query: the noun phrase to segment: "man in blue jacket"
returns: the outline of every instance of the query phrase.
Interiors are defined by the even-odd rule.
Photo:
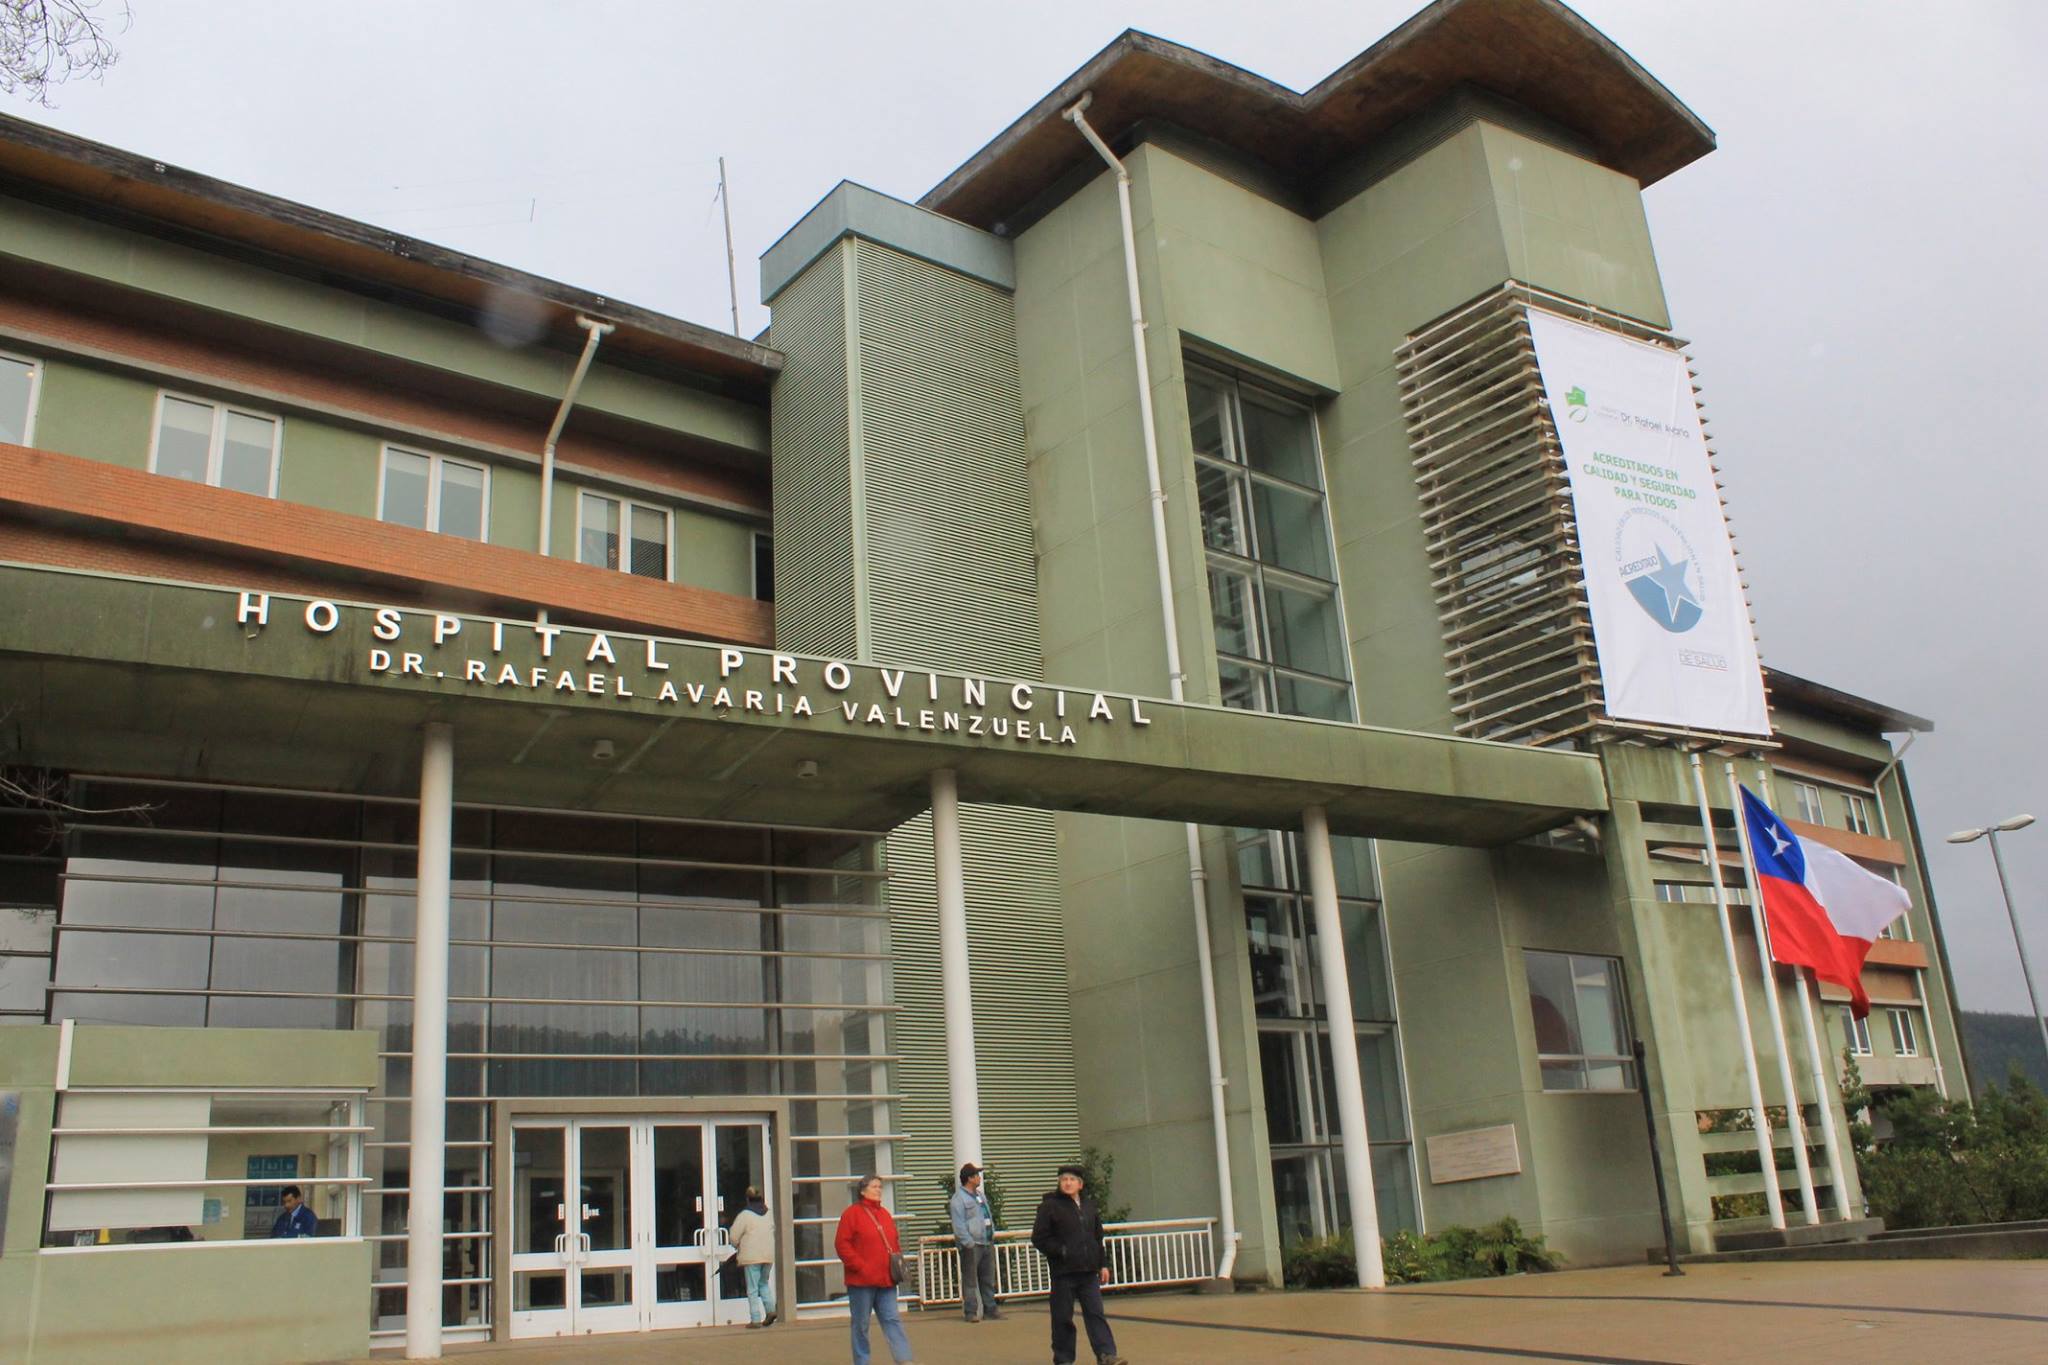
[[[282,1210],[275,1221],[270,1235],[271,1239],[308,1238],[318,1236],[318,1220],[311,1209],[303,1203],[300,1187],[288,1184],[282,1191]]]
[[[1001,1319],[996,1296],[996,1264],[992,1210],[983,1188],[983,1168],[969,1162],[960,1168],[959,1181],[949,1203],[949,1214],[958,1249],[964,1314],[968,1322]]]

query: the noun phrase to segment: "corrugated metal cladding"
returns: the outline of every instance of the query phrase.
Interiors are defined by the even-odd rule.
[[[770,343],[785,354],[785,367],[771,397],[777,644],[792,651],[848,658],[858,654],[847,360],[845,252],[837,250],[822,255],[774,300]]]
[[[1027,1226],[1038,1195],[1054,1185],[1054,1168],[1080,1151],[1070,1004],[1052,819],[1043,811],[1008,807],[962,807],[963,863],[969,903],[971,968],[985,1160],[1003,1196],[1005,1226]],[[893,1053],[900,1054],[898,1091],[904,1092],[900,1165],[911,1177],[897,1183],[897,1206],[921,1233],[943,1214],[941,1178],[954,1171],[929,814],[901,827],[888,840],[892,937],[896,955]]]
[[[1032,522],[1012,299],[1005,291],[887,248],[857,240],[854,253],[860,437],[872,656],[876,662],[931,665],[1020,677],[1037,677],[1042,670]]]
[[[1004,290],[858,238],[852,247],[851,336],[856,505],[864,554],[865,658],[884,663],[934,665],[1001,677],[1040,678],[1043,669],[1029,485],[1012,301]],[[1053,817],[1040,810],[969,806],[961,812],[985,1156],[1010,1197],[1009,1218],[1028,1218],[1031,1197],[1049,1186],[1051,1171],[1079,1149],[1073,1050]],[[929,818],[904,827],[888,840],[898,1031],[891,1050],[901,1055],[907,1142],[898,1204],[921,1226],[941,1213],[941,1179],[953,1165]]]

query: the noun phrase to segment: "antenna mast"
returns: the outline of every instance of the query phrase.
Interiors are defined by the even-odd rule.
[[[733,335],[741,336],[741,330],[737,294],[736,269],[731,222],[729,192],[726,171],[725,158],[721,155],[718,159],[720,180],[719,197],[723,211],[725,237],[728,261],[728,275]]]

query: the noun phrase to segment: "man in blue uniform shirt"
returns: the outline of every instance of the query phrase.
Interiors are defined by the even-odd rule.
[[[314,1237],[318,1235],[318,1220],[311,1209],[303,1203],[300,1188],[296,1185],[287,1185],[282,1192],[282,1210],[275,1221],[270,1235],[272,1239]]]

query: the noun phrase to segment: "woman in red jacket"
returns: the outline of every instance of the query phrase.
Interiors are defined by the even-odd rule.
[[[912,1351],[897,1308],[897,1277],[891,1269],[891,1254],[901,1254],[902,1244],[892,1214],[881,1204],[882,1182],[879,1176],[867,1175],[857,1183],[854,1202],[842,1213],[835,1236],[835,1250],[843,1265],[851,1318],[852,1365],[869,1365],[868,1317],[871,1311],[878,1317],[896,1365],[913,1365]]]

